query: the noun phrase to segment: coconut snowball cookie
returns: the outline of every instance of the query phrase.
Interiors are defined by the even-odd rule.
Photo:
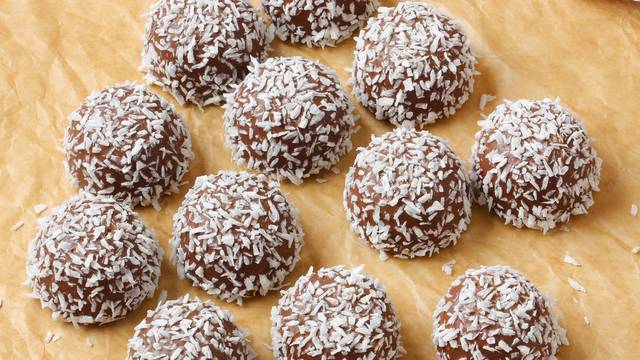
[[[425,4],[405,2],[393,8],[380,8],[378,16],[370,19],[367,25],[360,33],[356,40],[355,58],[352,70],[352,82],[354,94],[363,105],[375,114],[376,119],[387,120],[397,126],[405,123],[420,127],[450,116],[467,101],[473,88],[476,60],[462,29],[454,20]]]
[[[419,256],[430,256],[442,249],[455,244],[470,222],[472,197],[469,181],[462,160],[455,154],[446,141],[427,132],[402,127],[378,137],[373,137],[367,148],[360,148],[354,163],[346,175],[344,195],[344,204],[348,218],[359,237],[380,252],[384,260],[388,254],[401,258],[413,258]]]
[[[276,27],[276,34],[281,40],[304,44],[309,47],[318,46],[334,46],[338,43],[350,37],[355,30],[360,28],[373,13],[378,5],[378,0],[262,0],[262,5],[264,10]]]
[[[80,107],[69,116],[69,123],[65,133],[64,148],[66,156],[65,167],[73,184],[83,190],[96,194],[113,196],[122,201],[130,202],[134,205],[153,205],[157,207],[160,196],[177,192],[182,178],[188,170],[190,162],[194,157],[189,132],[182,118],[176,113],[175,108],[162,98],[147,90],[144,85],[129,82],[107,87],[99,92],[95,92],[88,96]]]
[[[158,283],[163,252],[151,231],[147,229],[138,215],[127,206],[110,197],[95,196],[84,192],[54,209],[51,215],[38,222],[39,230],[34,240],[30,243],[27,259],[27,283],[32,289],[31,297],[40,299],[42,307],[52,309],[54,319],[60,318],[75,324],[105,324],[122,318],[152,296]]]
[[[286,199],[277,182],[268,180],[264,175],[255,175],[244,172],[221,172],[216,175],[201,176],[197,178],[194,186],[189,191],[174,218],[174,233],[171,243],[174,249],[173,257],[177,264],[178,275],[190,279],[194,285],[229,302],[242,303],[242,299],[265,294],[269,291],[278,288],[300,258],[300,252],[303,242],[303,232],[297,217],[298,211]]]
[[[404,352],[400,336],[400,324],[394,309],[381,283],[362,271],[363,265],[350,270],[343,266],[335,266],[314,271],[312,267],[307,274],[299,278],[293,286],[286,290],[276,306],[272,307],[272,340],[273,352],[276,359],[304,360],[319,359],[369,359],[388,360],[400,358]]]
[[[433,340],[441,360],[458,359],[503,359],[507,360],[528,359],[554,359],[561,345],[568,345],[565,332],[552,312],[554,302],[543,294],[520,273],[510,267],[498,265],[467,270],[465,274],[454,280],[446,294],[439,302],[434,313]]]
[[[161,86],[172,94],[179,103],[191,102],[201,107],[212,104],[219,105],[224,101],[223,95],[246,76],[252,57],[262,61],[266,58],[273,35],[273,29],[265,25],[257,11],[245,0],[161,0],[152,7],[147,20],[143,41],[142,62],[140,70],[146,73],[147,80]]]
[[[255,354],[250,346],[245,333],[236,326],[233,316],[210,301],[201,301],[197,298],[191,299],[187,296],[160,304],[156,309],[147,311],[147,317],[135,327],[135,333],[128,343],[128,360],[163,359],[210,359],[247,360],[255,358]]]
[[[472,158],[472,178],[480,205],[484,204],[506,222],[520,228],[524,226],[546,232],[560,224],[566,223],[572,215],[586,214],[594,202],[593,193],[599,190],[601,160],[592,146],[592,142],[579,119],[556,100],[544,99],[540,100],[521,100],[500,105],[483,121],[479,122],[481,129],[476,135]]]
[[[351,138],[356,128],[353,107],[348,95],[341,87],[334,71],[314,61],[298,57],[269,58],[263,64],[254,64],[251,72],[228,98],[225,113],[226,145],[231,148],[233,159],[240,164],[246,163],[249,168],[263,172],[279,180],[287,179],[296,184],[302,183],[302,179],[334,166],[344,154],[351,150]]]

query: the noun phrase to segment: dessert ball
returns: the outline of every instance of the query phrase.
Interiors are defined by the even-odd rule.
[[[287,201],[277,182],[268,180],[264,175],[254,175],[244,172],[227,172],[198,177],[193,187],[189,191],[174,218],[174,233],[171,243],[174,249],[173,257],[177,264],[178,275],[190,279],[194,285],[229,302],[242,303],[242,299],[264,294],[279,287],[298,261],[303,241],[303,232],[297,218],[298,211]]]
[[[472,158],[472,180],[480,204],[484,204],[506,222],[520,228],[524,226],[546,232],[559,224],[566,223],[572,215],[585,214],[593,204],[593,193],[599,189],[601,163],[580,120],[556,100],[545,99],[541,100],[521,100],[500,105],[483,121],[479,122],[481,129],[476,135]]]
[[[433,316],[433,341],[441,360],[456,359],[554,359],[560,346],[568,344],[564,329],[560,327],[556,318],[552,312],[553,302],[543,294],[520,273],[506,266],[493,266],[469,270],[454,281],[444,297],[439,302]]]
[[[160,304],[156,309],[147,311],[147,317],[135,327],[135,333],[128,343],[128,360],[157,359],[215,359],[244,360],[255,359],[255,354],[250,346],[245,333],[236,326],[233,316],[210,301],[201,301],[197,299],[191,299],[187,296]]]
[[[376,119],[387,120],[397,126],[405,123],[420,127],[450,116],[467,101],[473,89],[476,59],[470,48],[468,40],[461,27],[452,19],[427,5],[407,2],[398,4],[395,8],[380,8],[378,16],[370,19],[367,25],[356,39],[356,46],[352,80],[354,94],[363,105],[375,114]]]
[[[110,197],[102,197],[83,192],[54,209],[51,215],[39,222],[37,235],[29,246],[27,266],[27,282],[33,291],[31,297],[40,299],[42,306],[52,310],[54,319],[59,318],[75,324],[104,324],[123,318],[153,294],[158,283],[163,252],[151,231],[147,229],[138,215],[127,206]]]
[[[111,86],[90,95],[80,107],[69,116],[69,123],[65,133],[64,146],[66,157],[65,167],[74,185],[94,194],[107,195],[132,204],[151,205],[157,206],[160,196],[177,192],[182,178],[188,170],[190,162],[194,157],[189,132],[182,118],[176,113],[175,108],[163,99],[146,89],[144,85],[133,83],[126,83],[119,85]]]
[[[281,40],[296,43],[301,43],[309,47],[318,46],[333,46],[351,36],[355,30],[360,28],[373,13],[378,5],[378,0],[262,0],[262,5],[264,10],[276,27],[276,34]]]
[[[472,197],[469,181],[462,161],[444,140],[427,132],[402,127],[378,137],[372,137],[371,143],[365,148],[360,148],[354,163],[347,174],[344,193],[344,204],[348,218],[359,237],[380,252],[384,260],[388,254],[401,258],[413,258],[419,256],[430,256],[442,249],[455,244],[470,222]]]
[[[263,64],[255,64],[251,72],[228,99],[224,116],[227,141],[235,161],[279,179],[287,179],[296,184],[302,183],[302,179],[330,168],[338,162],[341,156],[351,150],[351,137],[355,130],[355,118],[352,104],[346,92],[340,87],[338,78],[332,70],[316,62],[299,57],[268,58]]]
[[[223,96],[246,76],[252,57],[262,61],[266,58],[270,43],[273,37],[273,29],[266,27],[257,11],[245,0],[161,0],[151,8],[145,28],[141,70],[146,73],[147,80],[161,86],[172,94],[179,103],[190,102],[202,107],[210,104],[219,105],[224,101]]]
[[[401,345],[399,321],[383,287],[377,279],[373,279],[362,271],[362,266],[350,270],[342,266],[336,266],[315,271],[311,268],[307,274],[299,278],[293,286],[284,292],[282,297],[271,312],[272,326],[271,334],[274,355],[278,360],[285,359],[295,360],[300,359],[367,359],[390,360],[398,358],[405,352]]]

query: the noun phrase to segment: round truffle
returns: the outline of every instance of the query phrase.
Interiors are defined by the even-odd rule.
[[[133,205],[152,205],[159,207],[159,198],[163,195],[177,192],[182,178],[188,170],[190,162],[194,157],[189,132],[182,118],[176,113],[175,108],[162,98],[147,90],[143,84],[126,83],[108,87],[87,97],[82,105],[69,116],[69,123],[65,133],[64,146],[66,157],[65,167],[73,184],[83,190],[96,194],[112,196],[121,201],[129,202]]]
[[[254,359],[256,355],[250,346],[245,333],[236,326],[233,316],[227,311],[221,309],[210,301],[201,301],[197,298],[191,300],[187,294],[181,298],[159,304],[156,309],[147,311],[147,317],[135,327],[135,333],[128,343],[128,360],[158,359],[194,359],[247,360]]]
[[[424,4],[406,2],[398,4],[395,8],[380,8],[378,16],[370,19],[367,25],[357,37],[352,80],[354,94],[363,105],[375,114],[376,119],[387,120],[397,126],[406,123],[415,126],[421,127],[452,115],[467,101],[473,88],[476,60],[463,29],[451,18]]]
[[[52,310],[54,319],[61,318],[65,321],[77,324],[104,324],[123,318],[153,294],[158,283],[163,252],[151,231],[147,229],[137,214],[127,206],[110,197],[102,197],[83,192],[54,209],[52,214],[39,222],[39,231],[29,247],[27,265],[27,282],[33,291],[31,297],[40,299],[42,306]]]
[[[276,34],[281,40],[296,43],[301,43],[309,47],[320,46],[334,46],[345,39],[350,38],[354,31],[360,28],[373,13],[378,5],[378,0],[262,0],[262,5],[264,10],[276,27]]]
[[[390,360],[399,358],[404,352],[401,344],[400,325],[393,306],[380,282],[362,271],[363,265],[353,269],[348,269],[343,266],[336,266],[315,271],[311,268],[307,274],[299,278],[293,286],[284,292],[282,297],[271,313],[272,325],[271,336],[274,356],[278,359],[304,360],[337,359],[345,360],[368,359]]]
[[[245,0],[161,0],[151,8],[145,28],[141,70],[146,73],[147,80],[161,86],[172,94],[180,104],[189,101],[201,107],[212,104],[219,105],[224,101],[224,95],[245,77],[252,58],[262,61],[266,58],[273,35],[273,29],[266,26],[255,9]]]
[[[359,237],[380,252],[384,260],[388,254],[401,258],[413,258],[419,256],[430,256],[442,249],[455,244],[470,222],[472,197],[469,181],[462,161],[444,140],[427,132],[401,127],[380,137],[372,137],[371,143],[365,148],[360,148],[353,165],[347,174],[344,195],[344,204],[348,218]]]
[[[441,359],[508,359],[512,360],[527,359],[554,359],[560,346],[568,344],[564,329],[560,327],[556,318],[552,312],[554,302],[543,294],[520,273],[506,266],[494,266],[468,270],[454,281],[444,297],[439,301],[433,316],[433,340]]]
[[[303,232],[297,217],[298,211],[285,198],[277,182],[268,180],[264,175],[255,175],[244,172],[221,172],[215,175],[197,177],[194,187],[190,189],[174,218],[174,233],[171,243],[174,249],[173,257],[177,264],[178,275],[190,279],[194,285],[229,302],[242,303],[242,299],[265,294],[269,291],[278,288],[300,258],[299,254],[303,243]]]
[[[520,228],[524,226],[546,232],[560,224],[568,222],[571,215],[585,214],[594,203],[593,193],[599,190],[601,162],[580,120],[556,100],[545,99],[541,100],[521,100],[500,105],[484,120],[479,122],[481,129],[476,135],[476,141],[473,147],[471,176],[479,203],[485,205],[507,223]]]
[[[351,150],[351,138],[356,128],[352,104],[346,92],[340,87],[338,78],[332,70],[316,62],[299,57],[268,58],[263,64],[255,64],[251,72],[228,99],[225,114],[226,143],[231,149],[234,160],[240,164],[246,163],[248,167],[270,175],[279,180],[287,179],[296,184],[302,183],[302,179],[334,166],[344,154]]]

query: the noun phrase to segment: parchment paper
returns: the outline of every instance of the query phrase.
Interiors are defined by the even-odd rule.
[[[458,244],[429,259],[380,261],[376,252],[355,241],[341,203],[344,175],[355,157],[353,152],[341,160],[339,176],[328,171],[316,177],[329,180],[323,185],[310,178],[301,186],[282,184],[291,202],[301,209],[301,219],[306,235],[301,261],[287,280],[290,284],[310,267],[365,264],[368,272],[382,280],[398,310],[408,359],[434,359],[436,355],[431,342],[432,310],[453,279],[467,268],[495,264],[508,264],[524,272],[537,286],[557,300],[562,325],[566,327],[572,345],[560,349],[560,359],[631,359],[640,357],[640,257],[630,250],[640,244],[640,219],[630,216],[631,203],[640,203],[640,145],[640,5],[629,1],[561,0],[554,1],[460,0],[431,0],[432,4],[454,16],[463,24],[479,57],[479,74],[472,99],[453,117],[427,129],[447,139],[463,158],[468,159],[480,116],[479,97],[486,92],[499,97],[487,107],[487,114],[502,99],[558,97],[582,118],[604,163],[600,192],[589,215],[571,219],[568,232],[558,230],[544,236],[538,231],[512,229],[480,207],[474,207],[471,225]],[[157,302],[157,295],[125,319],[103,327],[76,327],[50,318],[50,311],[40,309],[39,302],[25,297],[25,255],[36,226],[35,204],[48,204],[50,209],[76,193],[64,173],[60,145],[68,116],[91,91],[118,82],[143,79],[138,70],[144,21],[142,17],[153,1],[2,0],[0,4],[0,232],[0,298],[4,303],[0,311],[0,358],[93,359],[122,359],[134,327]],[[196,176],[236,168],[223,144],[222,109],[213,106],[201,111],[193,106],[177,106],[189,125],[197,155],[180,194],[163,199],[160,213],[150,208],[137,208],[168,254],[172,216]],[[218,301],[178,278],[166,255],[159,290],[167,290],[170,299],[187,293],[215,301],[236,316],[238,325],[248,331],[259,358],[271,360],[269,311],[280,295],[276,292],[247,302],[243,307]],[[316,58],[336,70],[346,88],[354,41],[347,41],[334,48],[312,50],[275,41],[273,55],[300,55]],[[389,124],[377,121],[359,105],[361,131],[354,138],[355,146],[365,146],[372,134],[381,134],[392,129]],[[568,285],[567,277],[574,278],[588,290],[586,294],[577,292]],[[455,258],[454,276],[443,274],[440,266]],[[562,262],[567,253],[583,264],[578,268]],[[61,337],[60,341],[44,344],[48,330]],[[155,86],[151,89],[175,103],[170,95]],[[21,220],[25,226],[14,232],[9,229]],[[395,2],[382,1],[388,7]]]

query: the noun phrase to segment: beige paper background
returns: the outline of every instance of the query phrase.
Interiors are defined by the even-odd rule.
[[[640,357],[640,255],[631,254],[631,248],[640,244],[640,219],[630,216],[630,204],[640,201],[640,118],[640,4],[627,1],[558,0],[554,1],[440,0],[430,2],[457,18],[464,26],[479,57],[479,72],[473,97],[454,117],[427,128],[434,133],[447,139],[463,158],[468,159],[480,115],[478,104],[481,93],[491,93],[503,99],[558,97],[582,118],[604,163],[600,193],[589,215],[572,219],[568,232],[557,231],[545,236],[538,232],[507,227],[483,208],[475,207],[471,225],[457,246],[429,259],[380,261],[374,251],[357,243],[345,219],[341,197],[345,172],[354,159],[353,151],[340,162],[341,175],[328,172],[317,176],[329,180],[324,185],[308,179],[302,186],[283,185],[291,202],[301,209],[301,219],[306,235],[301,262],[287,280],[292,282],[310,266],[366,264],[366,271],[381,279],[398,309],[408,359],[435,359],[431,338],[431,312],[453,278],[440,271],[443,263],[455,258],[454,276],[479,265],[508,264],[524,272],[536,285],[558,301],[558,310],[572,344],[560,350],[560,359],[631,359]],[[91,359],[122,359],[134,327],[157,302],[157,297],[146,302],[126,319],[106,326],[77,328],[51,319],[49,310],[41,310],[39,302],[23,296],[29,290],[23,285],[26,249],[35,232],[34,204],[43,203],[53,207],[75,194],[63,170],[60,142],[67,122],[66,118],[91,91],[113,83],[143,78],[138,69],[145,12],[152,1],[2,0],[0,4],[0,291],[0,358]],[[196,176],[236,168],[223,144],[222,110],[213,106],[201,111],[191,105],[177,107],[188,123],[193,139],[196,156],[181,193],[164,199],[160,213],[148,208],[138,208],[147,225],[156,230],[158,239],[168,253],[172,216]],[[269,310],[278,300],[277,292],[248,302],[242,307],[213,300],[236,315],[238,325],[250,332],[254,347],[262,359],[273,358],[264,344],[269,342]],[[275,41],[273,55],[299,54],[320,60],[337,71],[346,87],[354,43],[348,40],[336,48],[312,50]],[[188,293],[206,299],[213,299],[179,278],[165,256],[160,287],[172,298]],[[371,134],[381,134],[393,128],[388,124],[376,121],[363,108],[358,107],[362,129],[354,138],[355,146],[366,146]],[[578,293],[567,284],[567,277],[573,277],[589,290],[587,294]],[[43,344],[48,330],[63,337],[58,343]],[[574,268],[561,260],[568,253],[583,264]],[[26,223],[17,233],[9,230],[19,220]],[[153,86],[152,90],[173,101],[169,94]],[[88,336],[96,346],[90,347],[84,342]],[[591,326],[586,325],[583,316],[590,318]]]

